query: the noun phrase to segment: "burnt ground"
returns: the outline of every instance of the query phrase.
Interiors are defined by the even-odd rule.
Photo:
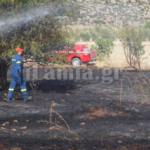
[[[150,109],[149,90],[146,94],[143,90],[139,90],[134,87],[133,89],[131,82],[140,74],[137,72],[127,72],[125,77],[125,73],[121,73],[120,79],[125,79],[116,81],[108,85],[104,84],[100,81],[45,81],[41,82],[36,92],[36,100],[26,102],[22,102],[19,88],[16,88],[14,95],[16,100],[12,102],[5,102],[7,90],[0,91],[0,144],[0,149],[23,150],[89,150],[93,149],[98,150],[150,150]],[[50,118],[50,107],[54,100],[53,109],[55,111]],[[32,95],[32,91],[28,84],[28,91],[30,95]],[[48,123],[52,118],[53,125]],[[148,77],[149,72],[145,72]],[[66,121],[69,127],[68,128],[65,122]],[[148,79],[145,83],[149,83]]]

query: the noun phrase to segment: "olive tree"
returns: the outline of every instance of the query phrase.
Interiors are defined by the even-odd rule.
[[[46,48],[47,47],[50,51],[51,47],[64,43],[69,40],[68,33],[68,28],[66,25],[68,22],[63,23],[63,24],[58,21],[58,13],[57,11],[61,9],[61,15],[71,20],[71,17],[75,17],[74,9],[76,9],[76,6],[73,1],[65,0],[54,0],[56,1],[50,0],[34,0],[30,1],[26,0],[1,0],[0,5],[0,14],[1,12],[0,21],[0,55],[7,56],[12,55],[16,47],[21,47],[26,50],[24,51],[30,53],[35,56],[39,59],[43,58],[43,55],[42,50]]]
[[[145,52],[144,47],[142,44],[142,40],[143,42],[146,38],[146,30],[142,28],[136,28],[128,26],[125,27],[119,30],[118,35],[119,38],[123,45],[124,53],[127,61],[129,65],[133,68],[137,70],[141,70],[141,59]]]
[[[147,40],[149,40],[150,42],[150,22],[146,22],[145,25],[147,36]]]
[[[0,3],[0,57],[0,61],[5,60],[9,61],[13,54],[16,47],[22,47],[25,51],[25,55],[30,57],[32,55],[37,61],[41,61],[46,62],[45,56],[45,52],[50,51],[54,48],[53,47],[61,45],[69,41],[69,30],[70,30],[67,26],[68,23],[71,24],[71,19],[76,17],[76,13],[74,13],[77,8],[75,1],[63,0],[25,0],[1,0]],[[66,17],[68,21],[61,23],[58,20],[58,10],[61,10],[61,14],[59,13],[62,17]],[[5,66],[0,64],[1,70],[7,69]],[[2,76],[0,73],[0,78]]]

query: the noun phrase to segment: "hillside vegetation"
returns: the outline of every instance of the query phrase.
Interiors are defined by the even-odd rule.
[[[141,26],[145,24],[145,22],[150,21],[150,1],[148,0],[122,0],[124,1],[118,0],[78,0],[78,4],[80,5],[80,11],[77,12],[78,16],[78,18],[74,19],[73,22],[78,25],[96,25],[96,24],[100,25],[104,25],[119,26],[126,25]]]

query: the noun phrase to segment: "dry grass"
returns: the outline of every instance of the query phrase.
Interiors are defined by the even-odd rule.
[[[98,61],[92,62],[90,64],[92,63],[92,65],[98,68],[115,68],[124,69],[133,70],[129,65],[126,60],[123,49],[121,42],[118,40],[114,42],[114,47],[113,52],[110,56],[109,58],[105,58],[102,62]],[[150,68],[150,42],[145,41],[144,43],[143,41],[143,45],[145,45],[145,49],[146,53],[143,55],[142,59],[141,68],[144,70],[149,70]],[[28,62],[30,63],[25,63],[24,66],[28,68],[28,67],[35,68],[41,68],[46,67],[44,68],[56,67],[61,68],[72,67],[74,66],[68,65],[61,65],[53,64],[55,65],[49,64],[45,66],[37,64],[39,63],[33,62],[32,63]],[[89,48],[90,47],[96,43],[89,41],[91,42],[78,42],[75,44],[88,44]],[[86,65],[81,65],[83,66],[79,66],[82,68],[86,67]]]
[[[130,86],[128,89],[132,94],[134,98],[134,102],[137,103],[139,99],[139,94],[140,96],[140,100],[141,104],[147,103],[145,104],[150,104],[150,81],[149,76],[145,75],[144,73],[140,72],[140,73],[136,75],[133,79],[131,79],[127,76],[125,76],[125,80],[129,82]]]
[[[96,106],[94,106],[90,108],[90,109],[87,113],[80,115],[76,115],[75,118],[78,119],[90,119],[90,120],[95,118],[98,117],[106,117],[110,116],[114,117],[119,116],[128,116],[130,115],[120,110],[117,110],[117,111],[107,107],[103,107],[100,105]],[[115,107],[119,107],[121,106],[117,106]]]
[[[105,68],[103,67],[107,68],[105,67],[112,68],[116,68],[132,70],[132,69],[128,64],[125,57],[122,45],[120,41],[118,40],[114,42],[114,47],[113,52],[110,56],[109,58],[106,58],[101,62],[98,61],[94,62],[94,65],[99,68]],[[150,68],[150,42],[145,41],[144,43],[143,41],[143,45],[145,45],[145,49],[146,53],[143,55],[142,59],[141,68],[144,70],[149,70]],[[77,42],[77,44],[83,43],[84,44],[88,44],[89,47],[95,43],[93,42]]]
[[[94,106],[96,107],[92,107],[91,106],[90,111],[87,115],[91,118],[89,119],[92,119],[96,117],[100,117],[113,116],[113,117],[118,116],[122,116],[126,115],[122,112],[121,111],[115,112],[112,111],[110,112],[107,107],[103,108],[100,106]]]
[[[61,132],[65,132],[65,133],[67,132],[72,135],[73,135],[77,138],[80,138],[77,134],[71,131],[69,126],[65,119],[64,119],[62,115],[61,115],[57,112],[54,110],[55,106],[55,102],[53,100],[50,106],[49,115],[49,121],[47,120],[39,120],[38,123],[45,123],[50,125],[49,129],[45,132],[48,132],[50,130],[57,130]],[[64,123],[66,127],[63,126],[58,124],[56,121],[56,118],[53,117],[53,114],[55,114],[57,118],[58,119]]]

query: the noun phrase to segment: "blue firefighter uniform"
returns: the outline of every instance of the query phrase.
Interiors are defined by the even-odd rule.
[[[7,99],[10,100],[12,99],[13,92],[17,84],[21,85],[20,86],[20,87],[24,101],[25,100],[28,98],[28,95],[26,87],[26,82],[24,77],[23,76],[23,62],[21,58],[21,55],[17,54],[13,56],[12,60],[11,73],[10,75],[11,81],[8,92]],[[19,73],[20,70],[20,75]]]
[[[57,11],[58,15],[58,20],[60,24],[61,22],[61,9],[58,9],[58,13]]]

